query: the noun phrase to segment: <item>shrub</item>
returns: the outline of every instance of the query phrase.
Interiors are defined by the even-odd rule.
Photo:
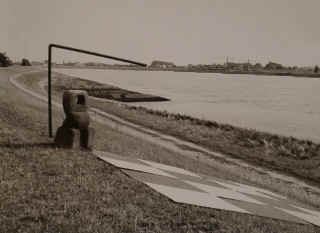
[[[7,53],[4,53],[0,52],[0,67],[7,67],[11,65],[12,65],[12,61],[10,60],[6,54]]]
[[[21,64],[23,66],[31,66],[31,64],[29,60],[25,58],[23,58]]]

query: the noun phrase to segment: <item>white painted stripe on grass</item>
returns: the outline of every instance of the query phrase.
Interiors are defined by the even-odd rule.
[[[294,205],[293,207],[294,207],[301,210],[305,212],[301,212],[290,210],[289,210],[282,208],[277,208],[279,209],[290,214],[294,216],[302,219],[308,222],[318,226],[320,227],[320,212],[318,211],[314,211],[300,207]],[[308,213],[303,213],[306,212]]]
[[[234,191],[239,192],[255,195],[270,199],[271,198],[275,200],[275,201],[279,201],[280,198],[281,199],[287,199],[286,197],[276,194],[270,191],[252,186],[247,185],[234,182],[231,182],[234,184],[219,181],[213,180],[215,182]],[[270,197],[272,196],[273,196],[276,198]],[[272,195],[270,196],[269,196],[267,194]],[[277,199],[278,197],[279,199]]]
[[[174,178],[176,178],[170,174],[167,173],[153,167],[148,166],[136,163],[126,161],[122,160],[119,160],[105,156],[99,156],[99,158],[117,167],[122,169],[126,169],[138,171],[146,173],[148,173],[163,176]]]
[[[247,202],[262,205],[264,205],[265,204],[261,202],[243,194],[232,190],[228,189],[221,188],[207,185],[189,181],[183,180],[184,182],[189,184],[197,188],[206,192],[215,197],[220,197],[230,199]]]
[[[141,159],[138,159],[144,163],[146,163],[153,167],[164,170],[171,171],[173,172],[182,174],[191,176],[196,177],[201,179],[202,177],[190,171],[188,171],[184,169],[176,167],[163,164],[157,163],[158,162],[149,161]]]
[[[172,200],[179,203],[183,203],[206,207],[217,209],[232,211],[243,213],[251,213],[247,211],[231,204],[221,199],[206,193],[183,189],[172,187],[156,184],[146,182],[145,184],[146,184],[155,190],[170,198]]]

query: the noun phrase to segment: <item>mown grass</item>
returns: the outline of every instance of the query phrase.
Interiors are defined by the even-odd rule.
[[[303,140],[261,132],[255,130],[236,127],[211,121],[202,120],[179,114],[171,114],[164,111],[157,111],[148,109],[143,107],[125,106],[119,109],[117,105],[106,103],[103,108],[114,114],[122,117],[134,122],[139,123],[154,129],[171,134],[195,143],[205,146],[210,149],[260,165],[265,166],[302,177],[319,183],[320,179],[320,144],[307,140]]]
[[[97,159],[89,153],[81,151],[56,149],[52,145],[51,140],[46,137],[46,105],[33,102],[23,95],[14,99],[0,98],[0,118],[1,122],[0,137],[0,161],[1,192],[0,211],[0,231],[9,232],[179,232],[317,232],[319,228],[253,216],[186,205],[176,204],[142,184],[131,179],[116,169]],[[126,135],[94,122],[93,126],[97,131],[96,148],[119,153],[124,156],[132,156],[168,160],[196,169],[189,160],[181,159],[181,155],[171,152],[160,147]],[[54,111],[54,124],[57,128],[62,122],[63,114],[59,111]],[[209,165],[196,165],[201,169],[214,173]]]

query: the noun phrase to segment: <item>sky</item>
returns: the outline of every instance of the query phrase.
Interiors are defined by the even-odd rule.
[[[16,0],[0,0],[0,27],[5,33],[1,33],[0,40],[0,52],[5,52],[14,60],[20,60],[25,57],[31,60],[44,61],[47,57],[48,51],[47,46],[51,43],[55,43],[93,51],[143,62],[150,64],[154,60],[171,61],[178,65],[223,63],[228,55],[230,61],[241,62],[248,61],[265,63],[269,61],[278,62],[287,65],[312,66],[320,63],[320,0],[164,0],[30,0],[26,1]],[[97,61],[97,59],[89,56],[58,50],[54,50],[54,61]],[[98,59],[103,62],[115,62]]]

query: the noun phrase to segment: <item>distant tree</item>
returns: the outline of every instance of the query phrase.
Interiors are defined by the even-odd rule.
[[[0,51],[0,67],[7,67],[13,64],[12,63],[12,62],[6,54],[7,53],[1,53]]]
[[[254,69],[257,70],[261,70],[263,67],[261,63],[257,63],[254,65]]]
[[[319,68],[317,64],[314,69],[314,73],[318,73],[319,72]]]
[[[31,64],[29,60],[25,58],[23,58],[21,64],[23,66],[31,66]]]
[[[282,65],[274,62],[268,62],[270,63],[266,64],[265,69],[272,70],[279,70],[284,68]]]

